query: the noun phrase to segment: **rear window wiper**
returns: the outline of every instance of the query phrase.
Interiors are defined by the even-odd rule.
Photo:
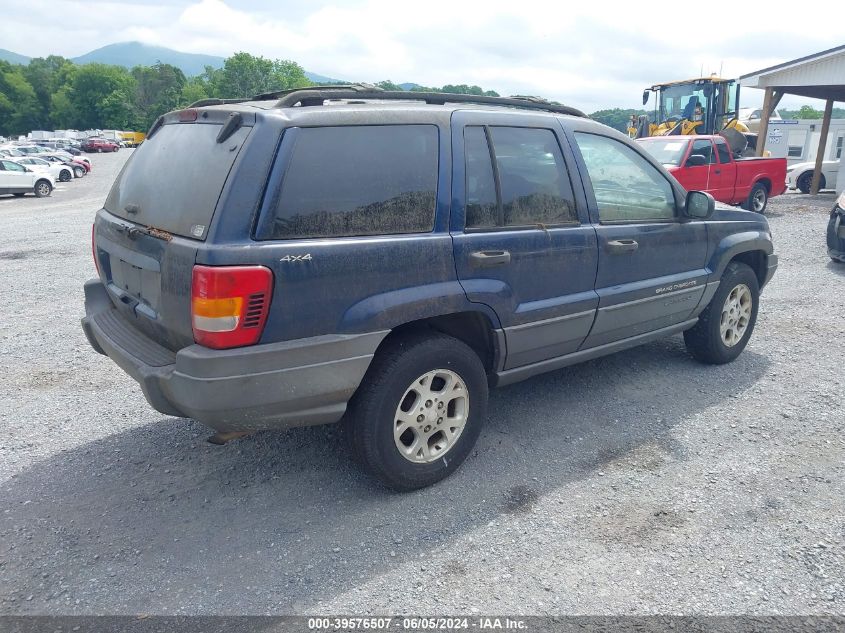
[[[173,235],[166,231],[150,226],[128,226],[120,224],[116,226],[119,231],[126,234],[129,239],[135,240],[139,235],[143,234],[169,242],[173,239]]]

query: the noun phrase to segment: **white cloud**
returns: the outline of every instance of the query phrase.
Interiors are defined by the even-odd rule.
[[[692,28],[676,24],[671,16],[621,2],[577,3],[500,0],[430,0],[425,3],[375,0],[316,3],[298,0],[283,3],[231,0],[133,1],[128,3],[32,0],[6,7],[0,33],[4,48],[31,55],[57,53],[72,56],[111,42],[135,39],[184,51],[226,55],[241,50],[270,57],[294,59],[310,71],[350,80],[374,81],[388,79],[434,85],[449,83],[474,83],[508,94],[538,94],[591,111],[603,107],[637,107],[642,89],[651,84],[720,70],[727,76],[735,76],[837,44],[824,29],[807,29],[805,21],[789,18],[797,12],[790,3],[769,2],[750,19],[699,21]],[[762,98],[748,90],[751,102]]]

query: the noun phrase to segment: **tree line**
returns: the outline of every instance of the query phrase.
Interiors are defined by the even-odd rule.
[[[120,66],[97,63],[78,65],[60,55],[33,59],[26,65],[15,65],[0,60],[0,135],[16,135],[39,129],[96,129],[147,130],[160,114],[208,97],[231,98],[253,95],[271,90],[280,90],[311,85],[300,65],[289,60],[271,60],[241,52],[226,59],[222,68],[216,69],[208,65],[200,76],[188,77],[177,67],[164,63],[127,69]]]
[[[236,98],[313,85],[299,64],[289,60],[273,60],[240,51],[227,59],[221,68],[206,67],[202,74],[188,78],[178,67],[160,62],[150,66],[137,66],[133,68],[97,63],[78,65],[60,55],[32,59],[26,66],[0,61],[0,136],[23,135],[33,130],[74,129],[83,130],[90,129],[147,130],[159,115],[206,98]],[[460,84],[434,88],[415,86],[413,90],[499,96],[496,92],[473,85]],[[386,90],[403,90],[396,84],[388,80],[376,84]]]
[[[131,68],[97,63],[78,65],[60,55],[32,59],[26,66],[0,61],[0,136],[14,136],[34,130],[71,129],[92,129],[147,130],[159,115],[206,98],[236,98],[313,85],[299,64],[290,60],[273,60],[239,51],[225,60],[221,68],[206,67],[201,75],[188,77],[177,67],[164,63]],[[591,113],[591,118],[624,132],[631,115],[647,114],[645,110],[613,108]],[[498,92],[467,84],[448,84],[441,87],[412,86],[411,90],[493,96],[499,96]],[[784,118],[821,118],[822,113],[808,105],[798,110],[780,110]],[[376,84],[386,90],[404,90],[399,84],[386,80]],[[834,108],[834,118],[845,117],[845,109]]]
[[[800,109],[796,110],[779,109],[778,112],[783,119],[822,119],[824,114],[823,110],[816,109],[809,105],[803,105]],[[845,109],[834,107],[832,110],[832,119],[838,119],[845,118]]]

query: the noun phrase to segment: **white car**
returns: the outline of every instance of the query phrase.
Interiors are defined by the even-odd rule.
[[[87,173],[85,166],[80,162],[67,159],[63,156],[58,154],[40,154],[37,159],[47,161],[56,165],[63,165],[72,170],[76,178],[83,178]],[[61,176],[58,180],[62,180]]]
[[[25,154],[30,155],[42,153],[47,153],[51,151],[50,149],[36,145],[21,145],[16,147],[16,149]]]
[[[34,193],[36,197],[45,197],[50,195],[56,183],[51,176],[44,172],[34,171],[12,160],[6,159],[0,159],[0,194],[11,194],[20,197],[28,193]]]
[[[815,162],[805,162],[791,165],[787,167],[787,184],[789,189],[797,189],[804,193],[809,193],[812,181],[813,172],[815,168]],[[840,163],[839,159],[835,161],[823,161],[820,182],[820,189],[835,189]]]
[[[72,168],[60,163],[55,163],[33,156],[26,156],[28,157],[10,159],[32,170],[49,174],[54,181],[69,182],[74,176]]]
[[[23,157],[27,155],[16,148],[12,146],[6,146],[4,147],[0,147],[0,158]]]

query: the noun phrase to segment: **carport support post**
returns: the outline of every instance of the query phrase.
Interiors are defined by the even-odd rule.
[[[760,126],[757,138],[756,149],[756,156],[761,157],[763,154],[768,132],[768,126],[772,100],[773,96],[773,88],[769,87],[765,89],[763,104],[761,112],[761,117]]]
[[[826,102],[819,142],[810,192],[813,195],[818,194],[822,167],[827,138],[829,131],[830,123],[832,116],[833,100],[829,98]]]

